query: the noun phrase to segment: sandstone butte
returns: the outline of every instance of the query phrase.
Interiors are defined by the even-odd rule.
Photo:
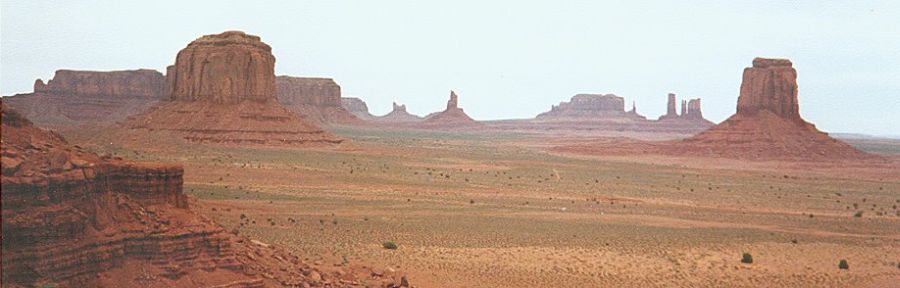
[[[304,119],[321,124],[361,124],[362,121],[343,107],[341,97],[341,88],[332,78],[319,78],[284,76],[276,76],[276,94],[279,102],[291,110],[301,115]]]
[[[798,96],[797,73],[789,59],[778,59],[755,58],[751,66],[744,69],[736,113],[723,122],[674,146],[672,153],[697,154],[747,159],[785,158],[790,159],[862,159],[876,157],[861,151],[818,130],[814,125],[807,122],[800,116]]]
[[[271,54],[271,47],[261,41],[258,36],[249,35],[239,31],[228,31],[220,34],[206,35],[194,40],[178,53],[175,64],[167,69],[166,79],[170,99],[150,108],[144,113],[129,118],[126,125],[133,129],[163,130],[179,132],[186,139],[197,142],[236,144],[282,145],[294,146],[340,143],[342,140],[326,132],[316,125],[305,120],[279,103],[276,97],[276,82],[274,72],[275,57]]]
[[[120,158],[102,157],[69,144],[60,135],[34,127],[31,122],[0,102],[2,113],[2,237],[2,271],[3,287],[32,287],[46,285],[65,287],[269,287],[313,285],[346,288],[364,278],[387,287],[408,286],[404,278],[395,272],[373,281],[371,272],[361,268],[316,267],[303,263],[302,258],[273,245],[261,245],[245,237],[230,233],[206,218],[190,210],[192,201],[182,193],[183,169],[180,165],[129,162]]]
[[[419,122],[423,120],[423,118],[413,114],[408,113],[405,105],[401,105],[394,102],[392,105],[392,111],[385,115],[375,118],[374,120],[379,122],[394,123],[412,123]]]
[[[444,111],[433,113],[427,116],[424,120],[417,124],[417,127],[429,129],[450,129],[465,128],[480,127],[484,125],[469,117],[463,110],[464,109],[458,107],[458,96],[454,91],[450,91],[450,98]]]
[[[158,71],[145,69],[138,70],[101,72],[92,71],[57,70],[53,78],[46,83],[40,79],[35,80],[33,93],[21,94],[5,97],[4,102],[41,126],[94,125],[110,125],[144,111],[167,96],[165,76]]]
[[[358,118],[362,120],[371,120],[376,117],[369,112],[367,104],[361,99],[353,97],[341,97],[341,104],[343,108]]]

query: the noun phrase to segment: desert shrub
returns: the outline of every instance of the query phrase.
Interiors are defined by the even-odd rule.
[[[839,266],[838,264],[839,269],[849,269],[849,265],[846,259],[841,259],[839,262]]]
[[[398,248],[398,246],[395,242],[391,241],[387,241],[383,243],[383,247],[386,249],[394,250]]]
[[[753,259],[751,254],[747,253],[743,253],[741,261],[741,263],[749,264],[753,263]]]
[[[854,216],[855,217],[862,217],[863,215],[863,211],[859,211],[855,213]]]

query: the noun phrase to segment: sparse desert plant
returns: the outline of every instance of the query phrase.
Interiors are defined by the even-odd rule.
[[[841,259],[839,262],[839,266],[838,264],[839,269],[843,269],[845,270],[849,269],[849,265],[846,259]]]
[[[863,215],[863,211],[859,211],[855,213],[854,216],[855,217],[862,217]]]
[[[398,249],[398,245],[395,242],[391,241],[386,241],[383,243],[383,247],[386,249],[394,250]]]
[[[741,263],[750,264],[754,263],[753,262],[753,259],[751,254],[747,253],[743,253],[741,261]]]

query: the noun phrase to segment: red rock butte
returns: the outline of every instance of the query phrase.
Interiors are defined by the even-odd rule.
[[[171,94],[171,100],[153,107],[144,113],[130,118],[127,124],[130,128],[174,131],[182,134],[185,139],[197,142],[241,144],[277,145],[335,144],[342,141],[284,107],[277,101],[274,68],[275,58],[271,53],[271,48],[257,37],[237,31],[229,31],[219,34],[203,36],[193,41],[185,48],[179,52],[174,65],[169,67],[166,82]]]
[[[410,123],[419,122],[423,120],[423,118],[413,114],[408,113],[405,105],[397,104],[395,101],[392,105],[392,111],[385,115],[378,118],[374,120],[381,122],[396,123]]]
[[[464,109],[458,107],[458,96],[454,91],[450,91],[450,98],[447,103],[447,108],[443,111],[426,116],[425,120],[418,125],[423,128],[438,129],[451,129],[458,128],[479,127],[483,125],[470,117],[462,110]]]
[[[804,120],[799,114],[797,73],[788,59],[777,59],[755,58],[752,67],[745,68],[737,106],[737,112],[725,121],[699,134],[675,144],[669,153],[692,155],[704,155],[746,159],[792,159],[815,160],[838,159],[858,159],[876,157],[860,151],[841,141],[832,138]]]

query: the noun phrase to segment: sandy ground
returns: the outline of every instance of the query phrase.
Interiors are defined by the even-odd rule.
[[[200,210],[231,230],[308,255],[314,261],[376,265],[406,271],[413,284],[420,287],[850,287],[897,287],[900,282],[900,171],[895,164],[881,166],[809,163],[748,162],[717,159],[572,155],[547,151],[555,144],[597,140],[538,137],[534,135],[379,131],[341,128],[336,133],[352,141],[334,148],[299,149],[210,146],[188,143],[160,134],[149,136],[124,132],[108,134],[87,130],[64,132],[71,141],[99,152],[146,160],[185,163],[185,192],[198,198]],[[381,248],[385,240],[399,243],[397,251]],[[896,151],[894,142],[877,146],[878,151]],[[740,263],[742,253],[751,253],[753,264]],[[846,259],[851,269],[838,269],[839,260]]]

